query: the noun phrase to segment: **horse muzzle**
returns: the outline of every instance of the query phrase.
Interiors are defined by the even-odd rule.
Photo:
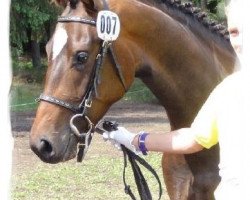
[[[44,162],[53,164],[69,160],[75,157],[76,155],[77,140],[73,134],[68,132],[66,133],[60,134],[64,135],[58,140],[58,138],[54,137],[48,137],[44,135],[46,134],[42,135],[38,136],[38,137],[31,134],[30,139],[30,146],[33,152]],[[52,133],[49,135],[54,135],[59,133]]]

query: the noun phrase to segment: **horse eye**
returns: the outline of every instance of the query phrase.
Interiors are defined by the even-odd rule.
[[[81,51],[82,52],[77,52],[74,57],[73,62],[73,66],[78,70],[83,70],[84,66],[84,65],[87,61],[89,56],[87,52]]]
[[[85,64],[87,62],[88,58],[88,53],[86,52],[78,52],[76,56],[76,63],[79,64]]]

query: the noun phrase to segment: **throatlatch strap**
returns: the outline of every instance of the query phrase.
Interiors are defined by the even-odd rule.
[[[124,79],[121,67],[118,62],[115,54],[113,48],[112,44],[109,48],[109,50],[112,56],[111,55],[112,60],[114,63],[117,74],[122,84],[125,91],[126,92],[127,92],[127,88],[126,86],[125,79]]]

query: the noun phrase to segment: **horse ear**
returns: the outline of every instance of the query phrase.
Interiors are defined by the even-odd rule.
[[[98,12],[103,6],[102,7],[102,2],[99,0],[81,0],[86,7],[90,12]]]

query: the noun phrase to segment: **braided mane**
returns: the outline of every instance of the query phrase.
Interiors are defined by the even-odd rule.
[[[177,18],[178,21],[182,21],[185,23],[188,19],[192,19],[192,20],[197,22],[202,25],[211,32],[216,34],[225,39],[229,42],[229,34],[226,26],[213,20],[209,18],[207,13],[203,11],[199,8],[194,6],[191,2],[181,3],[181,0],[137,0],[139,1],[146,4],[153,6],[165,12],[169,13],[172,17]],[[175,17],[176,13],[180,16]]]

